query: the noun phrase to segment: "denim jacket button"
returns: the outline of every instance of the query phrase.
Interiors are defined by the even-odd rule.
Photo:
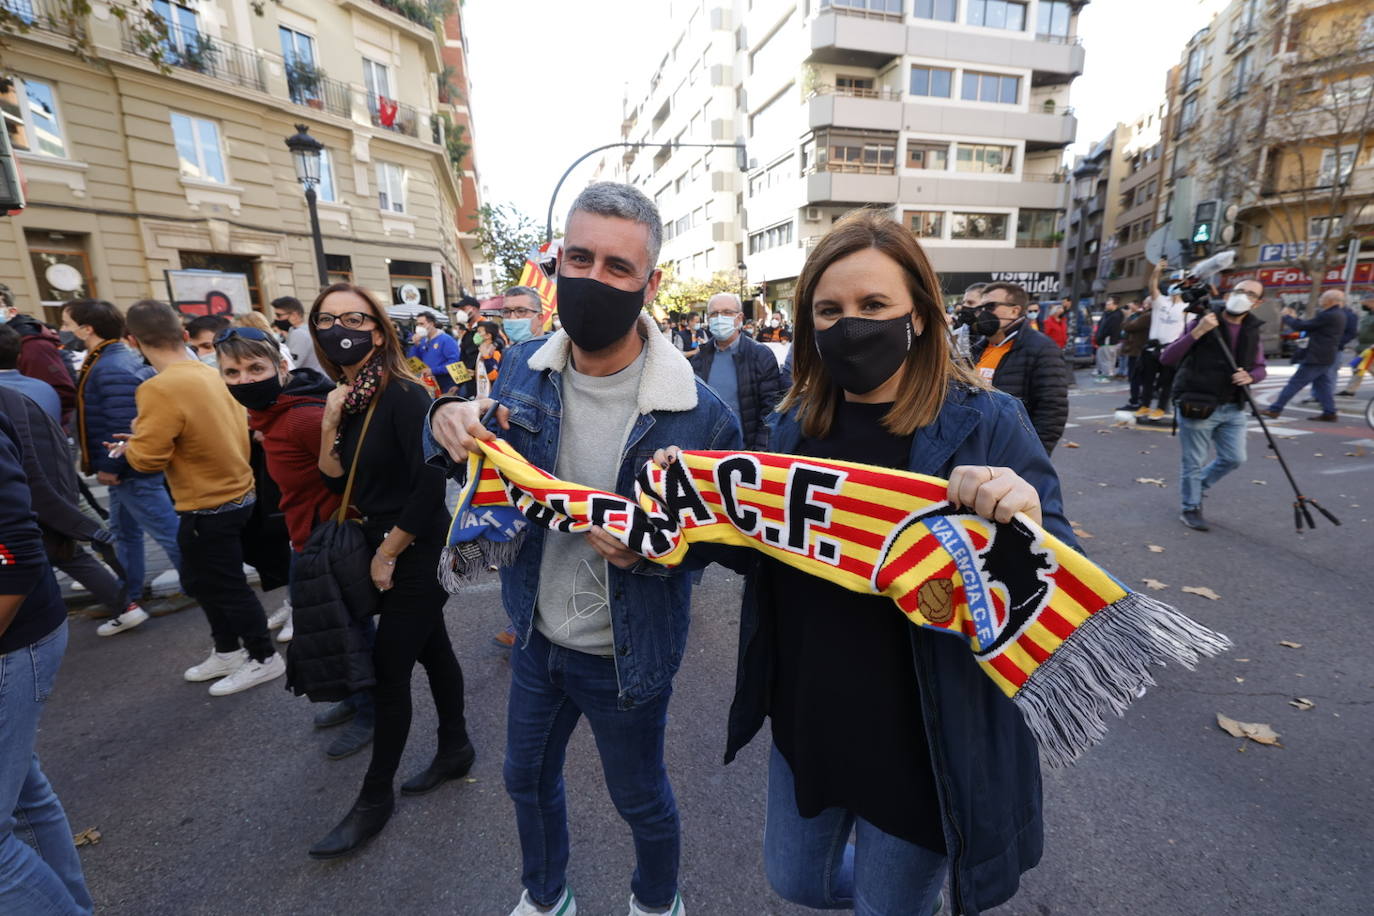
[[[628,644],[621,644],[617,649],[618,654],[622,656],[627,656],[630,652],[630,648]]]

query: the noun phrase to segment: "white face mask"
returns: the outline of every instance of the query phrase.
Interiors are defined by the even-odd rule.
[[[1226,312],[1233,315],[1242,315],[1250,311],[1253,307],[1253,302],[1251,298],[1242,293],[1232,293],[1227,299],[1224,307]]]

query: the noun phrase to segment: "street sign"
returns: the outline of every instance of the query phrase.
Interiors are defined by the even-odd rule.
[[[1298,258],[1312,255],[1321,243],[1321,240],[1310,240],[1300,243],[1265,244],[1259,247],[1258,263],[1273,263],[1294,260]]]

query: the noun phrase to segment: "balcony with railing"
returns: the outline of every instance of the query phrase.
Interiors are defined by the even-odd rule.
[[[143,56],[156,51],[155,60],[168,66],[191,71],[222,81],[265,92],[266,86],[261,59],[254,50],[223,39],[212,37],[200,31],[171,24],[166,25],[166,36],[159,41],[147,31],[133,27],[126,21],[123,28],[123,50]]]
[[[832,95],[851,98],[891,100],[900,100],[904,97],[901,89],[888,86],[866,87],[825,84],[818,84],[812,88],[809,98],[825,95]]]
[[[18,22],[9,30],[20,31],[19,23],[30,29],[66,34],[70,12],[56,0],[0,0],[0,9],[8,13],[11,20]],[[85,37],[85,26],[82,18],[77,18],[74,24],[77,38]]]
[[[369,93],[367,99],[368,108],[372,125],[414,138],[419,138],[419,115],[415,108],[387,97]]]
[[[322,71],[302,62],[292,61],[287,63],[285,70],[289,97],[293,103],[318,110],[322,110],[344,118],[352,117],[352,94],[347,84],[329,77]]]

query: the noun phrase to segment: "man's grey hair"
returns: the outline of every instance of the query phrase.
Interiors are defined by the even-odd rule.
[[[706,304],[708,309],[710,304],[715,299],[724,297],[730,299],[735,305],[737,310],[743,313],[743,303],[739,296],[735,293],[727,291],[721,291],[709,297]]]
[[[1334,290],[1328,290],[1322,293],[1320,297],[1319,302],[1325,305],[1333,301],[1339,301],[1343,302],[1345,299],[1345,294],[1343,290],[1336,289]]]
[[[979,282],[969,285],[964,291],[965,296],[973,292],[980,292],[989,284],[985,282]]]
[[[637,188],[631,185],[613,182],[597,182],[586,187],[576,198],[568,212],[568,220],[578,211],[630,220],[647,227],[649,234],[647,252],[649,256],[648,268],[651,273],[657,266],[663,239],[662,221],[658,210],[653,201]]]
[[[535,310],[539,310],[542,306],[542,301],[537,291],[528,286],[514,286],[507,289],[503,295],[505,299],[514,296],[523,296],[529,298],[534,304]]]

